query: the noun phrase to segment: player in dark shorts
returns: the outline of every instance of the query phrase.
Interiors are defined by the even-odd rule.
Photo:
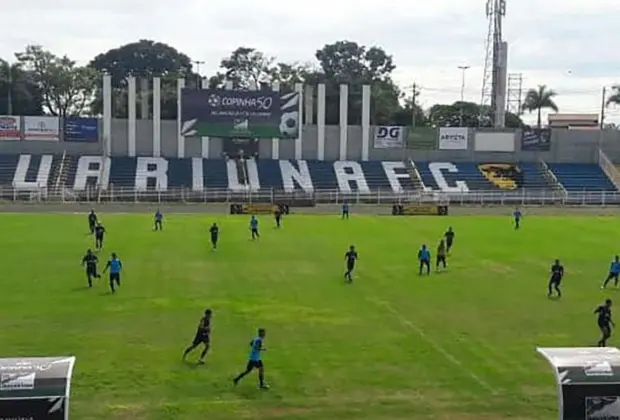
[[[91,249],[88,249],[82,260],[82,265],[86,267],[86,274],[88,283],[88,287],[91,288],[92,286],[92,278],[101,278],[101,274],[98,274],[97,266],[98,262],[98,258]]]
[[[183,360],[185,360],[189,353],[195,349],[202,344],[205,345],[198,361],[199,364],[203,364],[206,362],[204,360],[208,352],[210,345],[211,321],[212,313],[212,309],[206,309],[203,316],[200,321],[197,330],[196,334],[191,345],[184,351],[183,356]]]
[[[514,212],[513,211],[514,222],[514,226],[515,230],[516,230],[520,229],[522,217],[523,217],[522,213],[519,208],[516,208]]]
[[[422,245],[422,246],[418,253],[419,269],[419,275],[422,275],[424,267],[425,269],[426,267],[426,274],[430,276],[430,267],[431,255],[430,250],[425,246],[427,245]]]
[[[355,246],[351,245],[349,249],[345,254],[346,266],[346,271],[344,275],[345,281],[349,283],[353,282],[352,274],[355,267],[355,264],[358,258],[358,254],[355,249]]]
[[[607,340],[611,337],[612,326],[616,327],[612,320],[611,308],[612,306],[612,299],[607,299],[603,305],[598,306],[594,312],[598,317],[598,321],[597,319],[598,326],[602,333],[602,337],[597,344],[598,347],[606,347]]]
[[[264,366],[262,360],[262,352],[267,350],[262,346],[266,335],[266,330],[262,328],[259,328],[257,337],[252,340],[250,344],[251,349],[248,362],[244,371],[237,375],[233,380],[234,385],[236,386],[240,380],[250,373],[253,369],[258,369],[259,385],[261,389],[269,389],[269,387],[264,380]]]
[[[350,210],[349,205],[349,204],[345,202],[342,205],[341,219],[349,219]]]
[[[112,293],[115,293],[117,287],[120,287],[121,283],[121,279],[122,263],[115,253],[112,253],[110,259],[107,263],[103,271],[104,274],[108,269],[110,270],[109,277],[109,285]]]
[[[103,247],[104,235],[106,231],[104,227],[101,222],[97,222],[96,226],[95,227],[95,249],[99,251],[103,249]]]
[[[163,215],[158,208],[154,216],[154,230],[157,231],[161,231],[163,228]]]
[[[254,240],[260,238],[260,235],[258,230],[259,222],[256,216],[252,215],[251,218],[250,223],[250,227],[252,240]]]
[[[451,226],[450,228],[449,226],[448,231],[445,232],[444,236],[446,243],[446,250],[447,254],[449,254],[453,245],[455,234]]]
[[[94,210],[91,210],[89,214],[88,213],[88,218],[89,230],[91,235],[95,233],[95,228],[98,220]]]
[[[561,295],[560,285],[564,275],[564,267],[560,264],[560,260],[556,259],[554,263],[551,268],[551,276],[548,285],[548,297],[552,297],[553,291],[554,289],[560,299]]]
[[[608,283],[612,280],[614,281],[614,286],[617,287],[618,285],[619,278],[620,272],[620,257],[616,255],[610,266],[609,273],[602,286],[601,289],[605,289]]]
[[[274,216],[277,228],[281,228],[281,225],[283,213],[283,209],[281,206],[277,206],[275,212],[274,211]]]
[[[219,228],[216,223],[213,223],[209,230],[212,247],[213,252],[217,249],[217,245],[219,233]]]
[[[439,270],[441,264],[445,270],[446,266],[446,256],[447,248],[445,243],[444,240],[440,240],[437,250],[436,263],[436,271],[440,271]]]

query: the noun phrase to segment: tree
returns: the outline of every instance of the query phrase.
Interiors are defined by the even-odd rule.
[[[350,124],[359,124],[361,120],[361,108],[362,85],[367,84],[372,84],[372,107],[371,116],[375,122],[391,122],[395,114],[402,110],[400,106],[400,91],[391,78],[391,73],[395,68],[392,57],[379,47],[368,48],[347,40],[325,45],[317,51],[315,56],[319,63],[320,73],[317,77],[326,83],[326,124],[339,124],[339,84],[349,84],[349,105],[348,118]]]
[[[30,74],[22,69],[21,65],[18,63],[11,64],[4,60],[0,59],[0,115],[22,115],[37,116],[43,114],[42,104],[43,100],[41,93]]]
[[[162,77],[162,119],[176,119],[177,113],[176,90],[176,79],[185,77],[189,87],[196,86],[199,76],[192,72],[192,62],[190,58],[169,45],[151,40],[140,40],[140,41],[127,44],[98,55],[90,62],[89,67],[101,74],[106,73],[111,76],[114,99],[113,104],[113,115],[118,118],[127,118],[127,77],[131,76],[149,79],[149,92],[152,88],[152,77]],[[98,91],[97,96],[93,102],[92,107],[94,112],[100,114],[102,110],[102,102],[101,91]],[[137,95],[138,106],[142,99],[141,95]],[[149,112],[153,111],[150,104]]]
[[[557,93],[549,88],[545,85],[540,85],[535,89],[530,89],[527,93],[522,106],[523,111],[532,112],[537,111],[537,125],[539,129],[542,125],[542,109],[548,108],[557,113],[559,109],[554,101],[554,97],[556,97]]]
[[[95,88],[95,78],[92,70],[88,68],[77,66],[76,62],[65,56],[59,57],[37,45],[26,46],[25,52],[15,54],[21,67],[30,74],[32,80],[42,94],[43,106],[50,114],[63,117],[82,114],[93,96]]]
[[[616,85],[612,87],[612,91],[611,95],[607,98],[606,105],[607,107],[616,105],[620,105],[620,85]]]
[[[480,120],[480,115],[489,115],[493,116],[489,108],[481,108],[478,104],[471,102],[463,102],[457,101],[450,105],[439,104],[432,106],[429,110],[429,122],[430,126],[443,127],[447,126],[452,127],[462,126],[469,127],[490,127],[492,119],[487,118]],[[523,122],[520,117],[510,112],[506,112],[505,117],[505,124],[506,128],[519,128],[523,127]]]
[[[277,70],[275,63],[275,58],[267,56],[262,52],[252,48],[242,46],[234,50],[229,56],[221,61],[220,66],[225,72],[225,77],[227,81],[232,81],[234,89],[248,89],[268,86],[273,80]]]

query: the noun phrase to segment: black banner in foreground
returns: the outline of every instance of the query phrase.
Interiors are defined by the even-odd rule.
[[[448,216],[448,206],[442,205],[425,204],[417,205],[403,205],[395,204],[392,208],[392,215],[397,216]]]

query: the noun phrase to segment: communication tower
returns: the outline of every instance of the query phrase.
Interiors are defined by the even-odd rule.
[[[507,100],[507,104],[506,111],[518,116],[521,116],[523,112],[522,109],[523,79],[523,75],[519,73],[508,74]]]
[[[492,125],[496,127],[503,127],[505,115],[504,113],[506,98],[507,52],[507,45],[503,40],[502,29],[503,23],[503,19],[506,15],[506,0],[487,0],[486,7],[486,14],[488,21],[488,27],[487,38],[485,44],[485,58],[481,98],[482,120],[493,117]]]

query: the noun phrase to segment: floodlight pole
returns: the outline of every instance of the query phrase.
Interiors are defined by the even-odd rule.
[[[459,124],[462,128],[463,124],[463,110],[464,94],[465,88],[466,72],[470,67],[471,66],[467,66],[461,65],[463,66],[458,66],[458,69],[461,70],[461,84],[460,103],[461,101],[460,108],[460,122]]]

